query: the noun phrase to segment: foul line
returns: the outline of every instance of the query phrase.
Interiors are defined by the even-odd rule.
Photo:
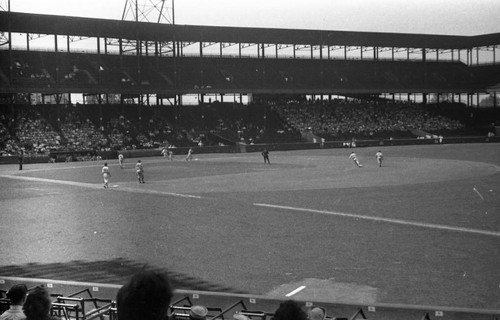
[[[417,222],[413,221],[404,220],[369,216],[329,211],[294,207],[277,205],[266,204],[258,203],[254,203],[255,207],[256,206],[296,211],[305,212],[325,214],[345,217],[359,219],[381,222],[411,226],[423,227],[424,228],[445,230],[449,231],[458,232],[463,232],[484,235],[489,236],[500,237],[500,232],[466,228],[434,224]]]
[[[0,175],[0,178],[4,178],[18,180],[30,181],[45,182],[59,184],[75,186],[87,188],[94,189],[104,190],[102,184],[96,184],[77,182],[73,181],[55,180],[42,178],[28,177],[20,176]],[[172,196],[178,197],[191,198],[202,199],[202,197],[193,195],[185,194],[174,193],[161,191],[144,189],[140,189],[127,187],[118,187],[116,188],[110,188],[107,190],[115,190],[129,192],[133,193],[154,194]]]
[[[306,286],[301,286],[291,292],[287,294],[286,293],[286,297],[289,297],[294,295],[306,288]]]

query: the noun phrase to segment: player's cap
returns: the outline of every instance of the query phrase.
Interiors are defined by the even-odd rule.
[[[313,307],[309,312],[308,319],[313,320],[324,320],[326,317],[326,311],[324,308],[318,307]]]
[[[200,305],[196,305],[191,307],[189,315],[191,319],[205,319],[208,313],[208,311],[206,307]]]
[[[240,314],[234,314],[233,316],[233,320],[249,320],[250,318],[244,315]]]

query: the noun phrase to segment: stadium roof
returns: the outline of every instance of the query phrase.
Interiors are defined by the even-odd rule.
[[[91,37],[119,38],[132,40],[165,41],[239,43],[264,43],[269,44],[351,46],[412,48],[447,49],[462,49],[496,45],[500,45],[500,33],[472,36],[460,36],[390,33],[313,30],[280,29],[272,28],[252,28],[163,24],[153,23],[60,16],[32,14],[2,11],[0,15],[0,31],[5,32],[9,31],[23,33],[50,34]]]

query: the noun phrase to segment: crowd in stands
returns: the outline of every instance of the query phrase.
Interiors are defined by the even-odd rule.
[[[171,301],[174,295],[174,289],[169,278],[166,274],[154,271],[141,271],[132,276],[117,292],[115,299],[111,300],[109,307],[101,307],[92,311],[95,317],[125,320],[175,320],[179,319],[200,320],[206,320],[214,317],[210,312],[212,308],[201,305],[182,306],[176,307]],[[29,289],[25,284],[16,284],[11,287],[2,298],[4,302],[0,311],[0,320],[56,320],[67,319],[72,316],[78,318],[80,314],[69,314],[67,309],[62,315],[57,311],[64,307],[64,298],[59,297],[53,300],[47,289],[43,286],[38,286]],[[339,318],[327,314],[327,309],[319,306],[307,307],[294,300],[287,300],[280,303],[277,309],[266,313],[272,320],[322,320]],[[231,311],[233,320],[251,320],[251,315],[247,317],[247,309]],[[84,312],[83,316],[87,316],[83,308],[75,312]],[[72,302],[79,300],[74,298]],[[248,311],[253,314],[256,311]]]
[[[97,129],[89,119],[81,119],[80,114],[74,111],[70,111],[66,115],[63,120],[60,121],[59,128],[66,141],[66,148],[70,150],[93,149],[100,149],[106,146],[107,140],[102,131]]]
[[[315,134],[328,140],[335,140],[341,137],[345,138],[352,137],[370,139],[391,136],[411,136],[411,130],[415,129],[432,132],[441,131],[451,131],[463,129],[465,125],[461,122],[432,112],[427,108],[408,103],[385,103],[337,100],[327,103],[307,103],[293,102],[274,106],[273,109],[284,119],[296,129],[302,132],[311,131]]]
[[[300,142],[308,131],[326,141],[332,141],[358,139],[387,139],[394,137],[415,137],[411,132],[417,130],[439,134],[454,132],[464,129],[466,121],[458,117],[444,115],[434,106],[423,106],[415,104],[387,102],[372,102],[353,100],[333,100],[328,102],[324,101],[291,101],[265,105],[252,105],[216,104],[209,106],[184,106],[142,111],[143,115],[137,113],[138,106],[105,105],[107,114],[96,117],[94,109],[83,106],[66,106],[58,110],[56,120],[51,115],[55,112],[45,111],[45,118],[41,110],[47,107],[25,106],[17,107],[11,112],[3,112],[0,119],[0,149],[3,155],[15,155],[22,149],[28,154],[44,154],[50,151],[65,150],[83,150],[104,151],[130,149],[162,148],[168,146],[188,147],[232,144],[239,143],[251,144],[283,142]],[[465,107],[456,105],[456,115],[464,113]]]

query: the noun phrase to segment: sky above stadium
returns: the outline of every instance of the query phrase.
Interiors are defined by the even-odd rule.
[[[242,27],[258,27],[275,28],[383,32],[414,33],[458,35],[475,35],[500,32],[500,0],[311,0],[307,1],[285,0],[175,0],[175,23],[180,24]],[[10,0],[11,11],[41,14],[48,14],[121,20],[126,0]],[[160,3],[160,0],[139,0],[139,3],[150,5]],[[7,0],[0,0],[6,7]],[[169,7],[172,0],[166,0]]]

